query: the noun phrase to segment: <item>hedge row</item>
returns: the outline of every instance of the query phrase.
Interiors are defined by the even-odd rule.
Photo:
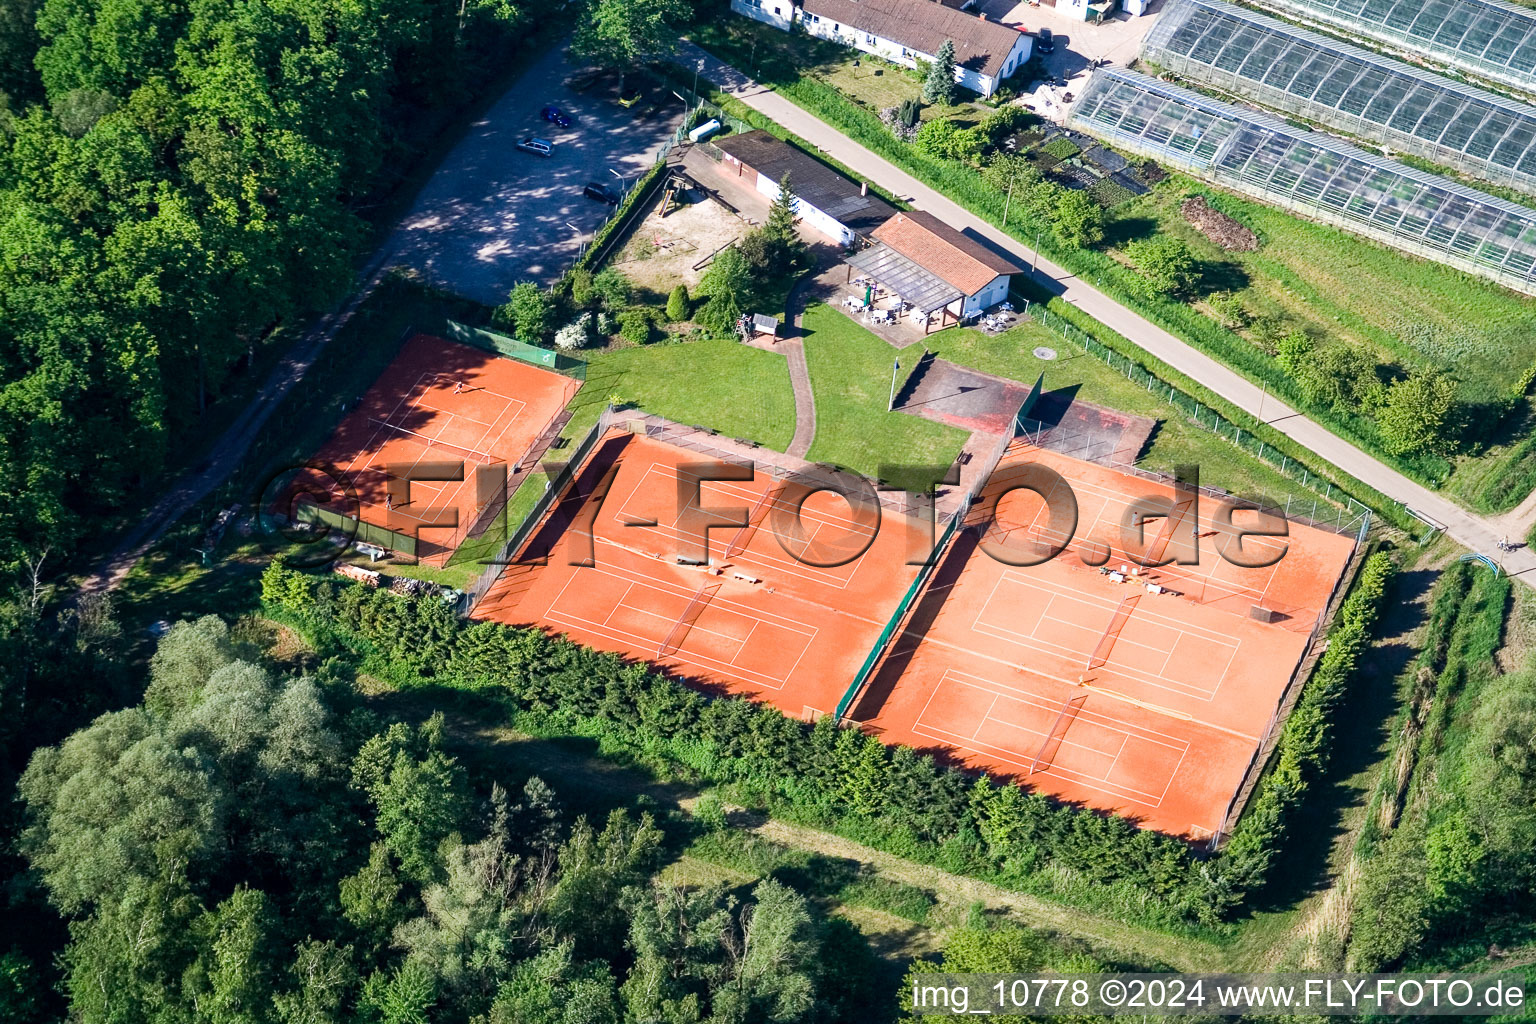
[[[856,729],[839,728],[829,716],[811,725],[738,697],[711,697],[638,664],[533,630],[458,619],[441,600],[408,600],[382,590],[350,584],[339,588],[274,562],[263,576],[262,602],[273,615],[362,658],[366,669],[402,687],[430,684],[494,695],[553,734],[584,735],[672,763],[756,806],[943,869],[1165,925],[1215,925],[1230,917],[1269,861],[1246,852],[1232,871],[1230,854],[1202,862],[1183,841],[1137,827],[1123,818],[1062,803],[944,765],[907,747],[890,747]],[[1328,736],[1314,721],[1338,698],[1332,673],[1347,674],[1375,611],[1390,564],[1377,557],[1349,601],[1319,697],[1310,694],[1288,747],[1320,769]],[[1278,837],[1278,829],[1259,834],[1249,826],[1242,851]]]
[[[1377,552],[1367,559],[1329,637],[1329,643],[1282,731],[1271,761],[1224,851],[1224,858],[1235,880],[1249,888],[1262,884],[1272,858],[1284,838],[1289,819],[1327,769],[1332,747],[1332,721],[1359,661],[1371,643],[1372,631],[1397,566],[1389,553]]]

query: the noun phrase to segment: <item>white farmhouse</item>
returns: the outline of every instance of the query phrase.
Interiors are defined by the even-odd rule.
[[[796,21],[805,32],[914,68],[919,60],[931,63],[945,40],[953,41],[956,57],[956,82],[984,96],[992,95],[1000,83],[1027,61],[1032,53],[1032,36],[1027,32],[928,0],[798,0],[730,0],[733,11],[788,31]]]

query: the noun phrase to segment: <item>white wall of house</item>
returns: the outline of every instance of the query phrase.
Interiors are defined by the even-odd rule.
[[[1090,19],[1089,0],[1058,0],[1055,10],[1058,14],[1086,22]]]
[[[790,0],[731,0],[730,8],[737,13],[788,31],[792,23],[796,9]]]
[[[845,246],[851,246],[855,240],[855,234],[831,216],[796,196],[795,209],[801,220],[830,238]],[[779,194],[779,183],[767,175],[757,172],[757,191],[775,201]]]
[[[731,0],[732,10],[788,31],[792,18],[797,19],[808,34],[860,50],[908,67],[916,67],[917,61],[933,62],[935,55],[913,49],[888,39],[787,6],[787,0]],[[1020,31],[1000,70],[1000,76],[994,77],[966,67],[956,66],[956,79],[962,86],[989,97],[999,83],[1029,59],[1032,52],[1032,36]],[[780,9],[794,12],[788,17],[779,14]]]
[[[1010,280],[1009,275],[999,275],[984,288],[964,300],[963,315],[969,316],[983,312],[1007,299]]]

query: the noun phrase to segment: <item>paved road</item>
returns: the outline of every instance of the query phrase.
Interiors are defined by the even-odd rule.
[[[1511,574],[1536,587],[1536,554],[1526,548],[1498,557],[1496,543],[1502,536],[1519,541],[1536,513],[1536,504],[1525,502],[1518,517],[1482,518],[1390,468],[1274,398],[1231,369],[1131,311],[1048,260],[1039,259],[1033,271],[1036,282],[1059,295],[1180,372],[1277,429],[1357,479],[1444,526],[1449,536],[1469,548],[1497,558]],[[1014,255],[1021,265],[1030,265],[1032,255],[1019,242],[780,96],[691,44],[685,44],[684,61],[704,60],[703,73],[720,88],[794,132],[862,176],[944,219],[949,224]]]
[[[387,273],[388,248],[379,248],[359,275],[362,285],[335,310],[318,318],[272,370],[255,397],[220,439],[206,461],[177,480],[135,526],[126,533],[116,548],[85,577],[74,598],[112,591],[174,523],[221,484],[237,468],[268,419],[315,362],[328,344]]]
[[[654,162],[659,146],[673,133],[683,112],[682,103],[643,122],[615,102],[573,92],[563,83],[572,70],[565,62],[563,46],[554,48],[530,68],[467,133],[424,187],[388,241],[396,263],[416,268],[438,285],[487,305],[501,305],[515,282],[526,278],[550,285],[560,276],[610,209],[582,195],[582,187],[591,180],[618,187],[621,174],[631,183]],[[555,142],[555,155],[545,158],[516,150],[517,141],[531,135]],[[539,118],[540,110],[553,104],[573,116],[574,126],[565,130]]]

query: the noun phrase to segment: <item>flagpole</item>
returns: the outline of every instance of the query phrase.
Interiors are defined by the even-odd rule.
[[[894,410],[894,400],[896,387],[897,375],[899,368],[899,356],[893,360],[893,368],[890,393],[890,398],[888,404],[888,412]]]

